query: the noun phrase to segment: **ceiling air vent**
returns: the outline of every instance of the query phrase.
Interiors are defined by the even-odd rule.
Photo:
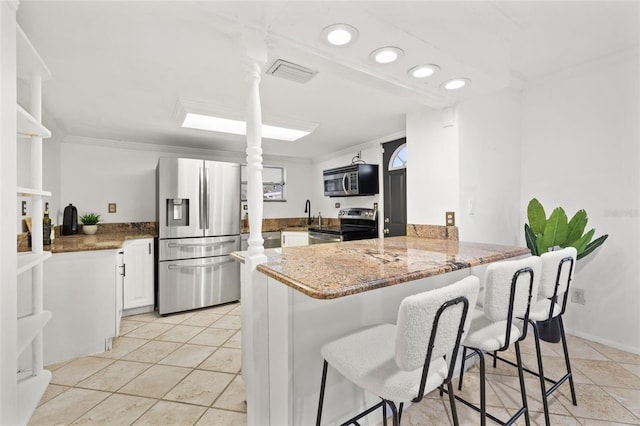
[[[266,72],[268,74],[301,83],[307,83],[317,72],[306,67],[279,59],[278,58]]]

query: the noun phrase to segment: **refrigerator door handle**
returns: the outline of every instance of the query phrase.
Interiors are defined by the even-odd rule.
[[[209,217],[210,213],[209,208],[210,196],[210,192],[209,187],[210,189],[209,180],[209,168],[204,167],[204,171],[205,175],[204,174],[205,188],[205,224],[204,228],[208,230],[209,228]]]
[[[231,240],[227,240],[218,242],[206,243],[169,243],[168,246],[169,248],[190,247],[211,247],[220,246],[226,244],[235,243],[238,241],[234,239]]]
[[[204,174],[204,170],[201,166],[199,169],[199,228],[204,230],[204,223],[203,214],[205,210],[204,205],[205,200],[204,193],[205,189]]]
[[[234,263],[235,261],[234,259],[230,259],[228,260],[217,262],[204,264],[190,265],[180,265],[172,264],[168,265],[168,269],[172,270],[173,269],[190,269],[207,268],[212,267],[216,268],[228,263]]]

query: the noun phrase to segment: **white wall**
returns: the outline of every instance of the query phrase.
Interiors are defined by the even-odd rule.
[[[628,350],[640,353],[640,279],[638,274],[640,230],[638,222],[640,181],[639,170],[639,77],[638,50],[630,54],[622,55],[599,64],[567,71],[563,75],[526,86],[523,97],[522,209],[524,214],[528,201],[533,197],[538,198],[549,213],[555,206],[563,206],[569,216],[583,207],[589,215],[589,227],[596,227],[596,235],[607,233],[609,238],[602,247],[588,257],[579,261],[574,285],[585,290],[586,305],[570,304],[567,309],[566,326],[572,333]]]
[[[422,224],[445,225],[445,211],[453,211],[458,212],[458,193],[459,183],[458,172],[459,168],[458,129],[457,125],[443,127],[443,111],[425,108],[418,111],[407,113],[406,117],[407,151],[408,158],[407,169],[407,223],[412,224]]]
[[[521,126],[521,102],[520,92],[513,90],[505,90],[497,93],[467,101],[458,105],[459,185],[459,208],[456,217],[460,240],[512,245],[518,245],[520,241],[521,228],[520,194]]]
[[[59,208],[51,215],[57,223],[62,223],[63,208],[72,202],[80,214],[95,212],[100,214],[103,221],[109,223],[145,221],[155,221],[156,212],[155,207],[155,169],[160,156],[199,158],[223,161],[244,162],[247,157],[240,153],[221,153],[156,146],[131,142],[119,143],[76,137],[68,137],[60,146],[60,192],[53,197],[59,200]],[[309,196],[309,164],[300,161],[266,158],[264,164],[285,167],[287,175],[287,202],[264,202],[264,217],[304,217],[304,202]],[[117,203],[117,213],[108,213],[108,203]]]

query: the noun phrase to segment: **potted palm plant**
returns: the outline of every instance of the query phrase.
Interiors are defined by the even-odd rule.
[[[87,213],[79,217],[83,225],[83,231],[85,234],[92,235],[97,232],[97,225],[100,220],[100,215],[93,213]]]
[[[608,237],[607,233],[593,240],[595,229],[591,229],[585,233],[585,229],[588,221],[587,213],[584,209],[578,210],[569,221],[563,208],[557,206],[547,218],[544,208],[537,199],[533,198],[528,205],[527,212],[528,222],[524,227],[526,243],[532,255],[539,255],[558,248],[575,247],[577,251],[577,259],[580,260],[601,246]],[[560,340],[560,335],[556,317],[554,321],[538,322],[538,327],[540,331],[540,337],[544,340],[555,343]]]

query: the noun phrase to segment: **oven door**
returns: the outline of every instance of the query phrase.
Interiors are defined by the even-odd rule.
[[[319,232],[315,232],[311,231],[309,234],[309,245],[317,244],[330,243],[341,242],[343,236],[335,234],[330,234]]]

